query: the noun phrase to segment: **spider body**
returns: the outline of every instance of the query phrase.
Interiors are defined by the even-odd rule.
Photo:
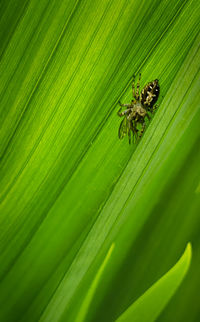
[[[156,80],[153,81],[148,83],[142,90],[140,96],[140,101],[143,106],[148,108],[152,108],[153,106],[156,102],[158,98],[160,90],[157,78]]]
[[[135,84],[134,82],[135,78],[134,76],[132,87],[133,95],[133,99],[130,104],[123,104],[119,103],[121,107],[118,113],[119,116],[124,118],[121,123],[119,129],[119,138],[122,139],[127,133],[129,137],[129,145],[131,142],[131,131],[133,134],[133,136],[136,140],[141,137],[143,133],[146,126],[146,119],[150,119],[151,114],[154,112],[156,107],[155,104],[158,98],[160,90],[159,85],[157,79],[153,81],[146,84],[139,95],[140,80],[141,76],[140,74],[136,90],[135,92]],[[122,111],[122,107],[126,107],[126,111]]]

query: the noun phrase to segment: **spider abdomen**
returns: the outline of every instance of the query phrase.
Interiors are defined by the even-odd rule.
[[[153,106],[156,102],[158,98],[160,90],[159,84],[157,79],[153,81],[148,83],[147,84],[143,89],[141,92],[140,97],[140,101],[143,106],[148,107],[153,107]]]

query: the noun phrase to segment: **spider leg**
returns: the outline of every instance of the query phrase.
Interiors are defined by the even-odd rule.
[[[135,73],[133,76],[132,88],[133,98],[136,98],[135,93]]]
[[[122,104],[120,101],[118,102],[121,107],[126,107],[130,108],[131,106],[131,104]]]
[[[131,144],[131,135],[132,125],[132,121],[128,121],[128,125],[127,123],[128,127],[128,132],[127,130],[129,140],[129,144]]]
[[[130,122],[130,128],[133,133],[133,137],[136,138],[136,142],[137,140],[137,131],[135,127],[135,125],[134,127],[132,122]]]
[[[129,127],[128,131],[129,143],[130,145],[131,143],[131,131]]]
[[[121,121],[118,132],[119,139],[123,139],[123,138],[127,133],[127,119],[126,117]]]
[[[121,117],[125,115],[129,112],[129,109],[125,110],[126,111],[121,112],[122,108],[121,107],[117,113],[118,115],[119,116]]]
[[[140,82],[141,78],[141,74],[140,72],[139,77],[137,84],[136,95],[136,99],[139,100],[139,94]]]
[[[146,125],[145,121],[142,125],[142,129],[141,129],[139,134],[139,138],[141,138],[142,134],[143,135]]]

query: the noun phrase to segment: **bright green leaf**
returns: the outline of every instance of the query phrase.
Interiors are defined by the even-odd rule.
[[[87,314],[89,306],[91,303],[97,287],[103,272],[108,261],[111,255],[114,248],[114,244],[112,244],[104,260],[96,274],[96,275],[91,285],[81,306],[76,318],[75,322],[80,322],[85,321],[85,318]]]
[[[149,289],[135,302],[115,321],[120,322],[132,322],[130,321],[139,322],[152,322],[156,320],[162,310],[166,305],[173,295],[178,287],[181,283],[189,268],[190,263],[191,259],[191,246],[189,243],[184,253],[180,259],[175,266],[160,279]]]

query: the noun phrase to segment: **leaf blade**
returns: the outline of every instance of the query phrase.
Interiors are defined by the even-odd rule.
[[[140,322],[151,322],[155,321],[169,301],[181,283],[187,272],[189,268],[191,260],[192,252],[191,244],[189,242],[184,252],[184,253],[176,264],[162,277],[149,289],[135,302],[115,321],[118,322],[127,322],[131,321]]]

